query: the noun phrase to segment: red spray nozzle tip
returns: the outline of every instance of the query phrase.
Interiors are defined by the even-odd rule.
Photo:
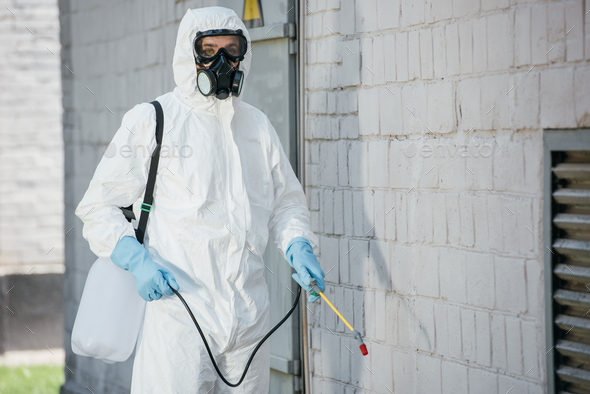
[[[368,351],[367,348],[365,344],[361,344],[359,347],[363,356],[364,356],[368,355]]]

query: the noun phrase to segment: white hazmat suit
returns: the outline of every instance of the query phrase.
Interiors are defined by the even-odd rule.
[[[177,85],[174,90],[157,98],[163,107],[165,122],[161,156],[156,179],[153,208],[148,221],[144,244],[153,260],[173,273],[187,302],[201,325],[221,369],[232,382],[238,381],[249,353],[269,329],[269,296],[264,276],[265,264],[262,257],[270,234],[283,254],[294,237],[307,237],[317,255],[318,239],[310,229],[309,213],[303,191],[282,148],[276,132],[265,114],[234,96],[224,100],[203,96],[196,87],[196,69],[192,43],[197,32],[212,29],[242,29],[248,41],[248,52],[239,66],[247,78],[252,55],[249,35],[243,23],[232,10],[219,7],[187,10],[180,24],[173,60],[174,79]],[[269,341],[256,355],[244,383],[237,389],[229,388],[217,377],[201,339],[187,312],[177,297],[165,297],[147,304],[144,322],[136,350],[131,393],[267,393],[269,384]],[[142,199],[147,179],[150,156],[155,147],[155,111],[151,104],[143,102],[126,113],[109,149],[110,153],[102,158],[83,198],[76,209],[76,215],[84,222],[83,235],[97,257],[109,257],[119,240],[125,236],[135,236],[133,228],[119,209]],[[181,147],[174,156],[167,147]]]

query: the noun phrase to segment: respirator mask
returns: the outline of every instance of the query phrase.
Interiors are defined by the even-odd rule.
[[[194,39],[193,49],[196,63],[202,68],[197,71],[197,86],[200,92],[205,96],[213,95],[219,99],[227,99],[232,93],[235,97],[240,95],[244,79],[244,73],[233,66],[230,62],[238,62],[243,60],[247,49],[247,41],[241,30],[221,29],[199,31]]]

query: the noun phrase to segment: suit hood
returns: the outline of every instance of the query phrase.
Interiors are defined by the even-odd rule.
[[[240,63],[238,69],[244,72],[244,80],[248,75],[252,57],[250,36],[243,22],[232,9],[221,7],[208,7],[196,9],[188,9],[180,24],[177,37],[172,64],[177,93],[181,95],[190,105],[208,107],[214,104],[218,99],[213,96],[203,96],[197,88],[196,80],[197,72],[193,49],[193,42],[197,32],[213,29],[230,29],[234,30],[241,29],[247,40],[247,52],[244,58]],[[224,101],[231,101],[234,106],[239,102],[244,93],[243,89],[239,97],[232,96]]]

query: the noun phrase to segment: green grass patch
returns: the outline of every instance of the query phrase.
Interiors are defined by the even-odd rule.
[[[0,367],[0,394],[55,394],[59,393],[59,388],[64,382],[64,367],[61,365],[42,365],[38,366]]]

